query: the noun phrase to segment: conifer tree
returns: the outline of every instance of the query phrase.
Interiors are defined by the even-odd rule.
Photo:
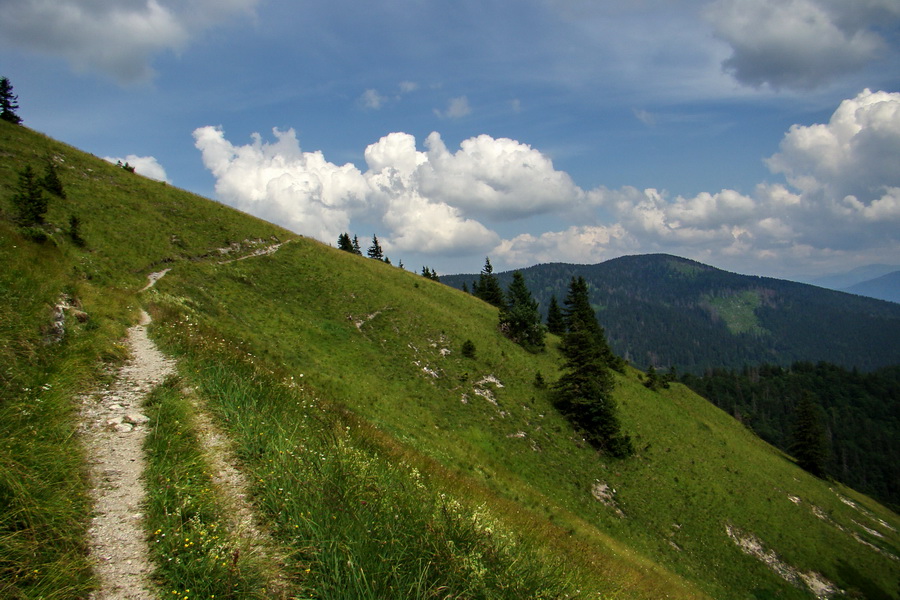
[[[590,303],[588,285],[584,278],[580,276],[571,280],[568,294],[564,301],[564,319],[567,330],[571,331],[573,327],[585,327],[591,331],[591,335],[602,354],[607,365],[620,372],[624,370],[624,361],[613,353],[607,341],[605,331],[597,320],[595,311]]]
[[[348,233],[341,233],[338,238],[338,248],[344,251],[353,253],[354,251],[350,238]]]
[[[617,405],[613,396],[614,381],[607,355],[611,354],[603,332],[589,303],[587,285],[583,278],[572,279],[565,303],[567,308],[566,315],[567,330],[559,347],[565,359],[562,376],[555,385],[555,404],[566,417],[581,430],[591,444],[617,457],[625,457],[633,453],[633,447],[629,436],[622,434],[617,412]]]
[[[660,379],[658,375],[654,366],[650,365],[646,373],[646,379],[644,382],[645,387],[655,391],[662,387],[663,383]]]
[[[0,119],[15,124],[20,124],[22,120],[15,112],[19,107],[17,102],[18,98],[13,92],[13,87],[7,77],[0,77]]]
[[[352,252],[356,254],[361,256],[362,255],[361,248],[359,243],[358,238],[355,234],[352,241]]]
[[[798,466],[818,477],[823,477],[825,473],[824,467],[827,456],[826,442],[823,429],[818,417],[817,406],[811,392],[804,391],[795,410],[795,420],[793,434],[793,441],[790,447],[791,452],[797,460]]]
[[[373,235],[372,245],[368,249],[367,253],[370,258],[378,260],[383,260],[384,257],[382,248],[379,243],[377,236]]]
[[[488,257],[486,257],[485,265],[482,270],[478,281],[473,283],[473,294],[488,303],[501,308],[504,306],[505,301],[503,292],[495,275],[493,275],[493,268]]]
[[[20,226],[27,227],[43,224],[48,205],[46,198],[34,172],[29,165],[20,173],[18,187],[12,201],[17,213],[15,219]]]
[[[81,234],[81,222],[77,215],[73,214],[69,218],[69,229],[68,234],[73,243],[77,246],[81,247],[85,246],[85,241]]]
[[[533,298],[526,285],[524,277],[520,271],[515,271],[506,296],[506,301],[500,311],[499,324],[501,331],[512,340],[531,352],[538,352],[544,348],[544,330],[538,309],[538,303]]]
[[[56,166],[52,158],[47,157],[44,176],[41,180],[41,184],[44,189],[60,198],[66,199],[66,194],[62,183],[59,177]]]
[[[555,294],[551,298],[548,308],[547,322],[547,330],[551,333],[557,335],[563,335],[566,329],[564,315],[558,303]]]

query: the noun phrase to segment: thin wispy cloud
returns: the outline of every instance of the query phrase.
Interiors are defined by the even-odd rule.
[[[461,97],[452,98],[448,101],[447,108],[444,110],[435,109],[434,113],[441,118],[450,119],[458,119],[470,115],[472,112],[467,96],[459,96]]]

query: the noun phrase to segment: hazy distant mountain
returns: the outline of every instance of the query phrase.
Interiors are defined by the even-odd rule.
[[[591,301],[615,351],[638,366],[677,367],[679,371],[699,373],[715,367],[740,368],[746,365],[769,363],[788,365],[796,361],[824,361],[865,371],[900,363],[900,305],[893,303],[789,281],[731,273],[684,258],[659,254],[622,257],[594,265],[546,264],[521,269],[530,289],[545,311],[553,294],[561,304],[572,276],[584,276],[590,287]],[[441,276],[441,281],[454,287],[471,286],[477,275]],[[512,272],[496,274],[504,290],[509,285]]]
[[[820,277],[808,281],[810,284],[835,290],[839,290],[843,291],[857,284],[872,280],[895,271],[900,270],[900,265],[876,264],[872,264],[856,268],[850,271]]]
[[[862,282],[846,288],[844,291],[851,293],[889,301],[893,302],[900,303],[900,270],[898,270],[874,279]]]

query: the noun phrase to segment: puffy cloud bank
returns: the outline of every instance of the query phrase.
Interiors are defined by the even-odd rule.
[[[150,65],[151,58],[162,51],[182,49],[195,33],[238,13],[251,11],[259,0],[0,0],[0,33],[18,47],[31,49],[51,55],[64,57],[80,70],[100,70],[123,82],[133,82],[147,79],[154,73]]]
[[[250,144],[235,147],[221,129],[208,126],[195,129],[194,136],[205,165],[217,179],[216,193],[223,202],[328,242],[349,228],[352,218],[381,224],[389,233],[385,240],[385,248],[439,254],[482,252],[496,246],[500,237],[479,221],[500,221],[528,217],[564,208],[584,195],[567,174],[554,169],[552,162],[538,151],[517,141],[483,135],[463,141],[458,151],[450,152],[437,132],[427,136],[424,152],[417,149],[414,137],[405,133],[390,133],[365,149],[366,172],[349,163],[339,166],[327,161],[321,152],[302,152],[294,131],[274,131],[275,142],[266,142],[257,133]]]
[[[706,16],[713,26],[716,36],[730,45],[733,54],[722,64],[739,82],[754,86],[768,85],[776,89],[811,89],[824,84],[835,78],[855,70],[876,58],[886,48],[887,42],[878,32],[885,24],[900,18],[900,3],[892,0],[717,0],[706,8]]]
[[[768,260],[774,269],[814,268],[815,263],[898,252],[900,245],[900,115],[900,94],[865,91],[841,103],[827,124],[795,125],[783,137],[778,152],[765,161],[774,175],[785,176],[785,183],[760,183],[750,195],[727,189],[690,197],[674,196],[656,189],[581,189],[544,154],[519,141],[482,135],[464,140],[456,151],[449,150],[437,132],[426,137],[421,151],[412,135],[401,133],[388,134],[365,149],[365,172],[351,164],[333,165],[319,152],[302,152],[294,131],[274,131],[275,140],[267,143],[257,134],[248,145],[234,146],[219,128],[203,127],[193,132],[205,164],[217,179],[216,192],[224,202],[331,243],[354,222],[376,223],[383,231],[378,233],[387,250],[446,255],[477,255],[490,252],[501,265],[510,267],[550,261],[594,262],[634,252],[670,252],[738,269]],[[495,230],[514,227],[523,233],[504,240]],[[553,231],[550,222],[567,224]]]

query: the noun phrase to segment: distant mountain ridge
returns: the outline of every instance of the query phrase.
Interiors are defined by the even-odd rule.
[[[864,281],[844,289],[846,292],[894,302],[900,304],[900,270],[873,279]]]
[[[786,280],[736,274],[684,258],[663,254],[627,256],[592,265],[552,263],[521,269],[527,283],[544,312],[554,294],[561,304],[572,276],[585,276],[591,291],[591,300],[614,350],[639,367],[676,367],[679,371],[699,373],[712,368],[739,368],[748,364],[772,363],[786,366],[797,361],[823,361],[866,371],[900,363],[900,305]],[[442,275],[441,281],[458,289],[476,279],[477,275]],[[504,290],[511,279],[511,271],[496,274]]]
[[[814,285],[831,289],[841,291],[866,281],[878,278],[894,271],[900,270],[900,265],[896,264],[891,265],[879,263],[861,266],[846,272],[826,275],[803,281]]]

